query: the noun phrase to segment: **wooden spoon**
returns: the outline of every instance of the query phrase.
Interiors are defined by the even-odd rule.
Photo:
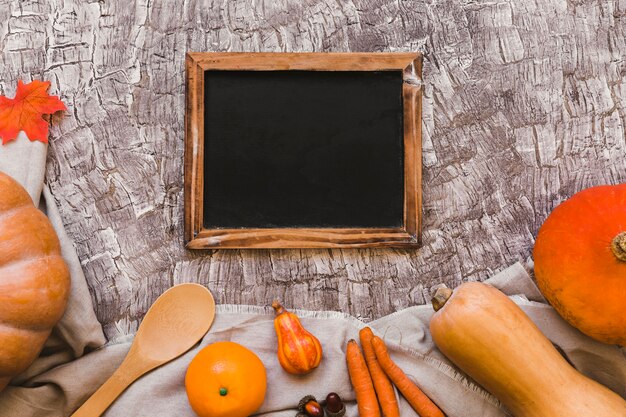
[[[190,349],[207,333],[213,322],[215,315],[215,302],[209,290],[199,284],[183,284],[172,287],[162,294],[149,309],[142,322],[126,357],[120,366],[113,374],[71,417],[96,417],[101,415],[129,385],[145,373],[178,357]]]

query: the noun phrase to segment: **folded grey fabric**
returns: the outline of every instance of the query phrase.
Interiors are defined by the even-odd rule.
[[[358,331],[366,324],[353,317],[337,312],[294,311],[301,317],[303,325],[320,339],[324,350],[324,357],[319,368],[307,376],[292,376],[283,371],[276,357],[276,337],[273,325],[274,314],[270,308],[230,305],[220,305],[212,328],[199,345],[178,359],[144,376],[123,393],[106,413],[106,417],[149,416],[191,417],[195,415],[188,404],[184,387],[185,372],[190,361],[200,349],[210,343],[223,340],[235,341],[254,351],[267,367],[268,389],[265,402],[259,412],[261,416],[293,417],[298,400],[309,393],[321,399],[333,390],[348,402],[347,416],[358,416],[345,361],[346,342],[352,338],[358,339]],[[443,410],[450,417],[487,417],[508,415],[495,399],[453,366],[434,346],[428,330],[428,323],[433,313],[431,306],[414,306],[367,324],[386,341],[392,357],[405,371]],[[23,387],[10,387],[0,398],[0,415],[15,417],[40,416],[52,417],[69,415],[101,384],[107,379],[121,362],[131,344],[129,340],[123,343],[112,344],[26,381]],[[546,304],[530,301],[520,290],[536,289],[526,270],[520,264],[516,264],[487,281],[503,290],[524,309],[544,333],[565,352],[568,358],[578,369],[622,395],[626,397],[626,359],[619,348],[595,342],[567,324]],[[418,416],[400,396],[401,416]]]

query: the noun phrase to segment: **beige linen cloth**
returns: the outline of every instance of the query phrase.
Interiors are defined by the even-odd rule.
[[[202,347],[219,340],[235,341],[254,351],[267,367],[268,387],[265,402],[259,412],[262,416],[293,417],[298,400],[309,393],[322,400],[329,392],[337,392],[347,403],[347,416],[358,416],[344,358],[346,342],[351,338],[358,339],[358,330],[366,324],[353,317],[337,312],[294,311],[302,318],[303,325],[318,337],[323,345],[324,357],[319,368],[309,375],[301,377],[289,375],[282,370],[276,358],[276,339],[271,308],[229,305],[219,305],[213,327],[199,345],[178,359],[146,375],[130,387],[106,412],[106,417],[176,417],[195,416],[187,402],[184,386],[185,371],[192,358]],[[66,235],[50,194],[44,189],[43,193],[47,211],[63,243],[65,256],[72,269],[73,286],[69,309],[62,322],[58,325],[45,353],[25,374],[17,378],[0,396],[0,417],[47,417],[68,416],[101,384],[106,380],[121,362],[130,345],[130,340],[109,344],[85,355],[86,349],[102,345],[104,340],[101,329],[94,316],[88,291],[78,260]],[[384,337],[395,360],[443,410],[450,417],[487,417],[508,415],[498,401],[457,370],[434,346],[428,331],[428,323],[433,311],[430,306],[415,306],[368,323],[375,333]],[[620,348],[595,342],[568,325],[546,304],[523,266],[517,263],[491,278],[488,282],[510,295],[580,371],[626,397],[626,358]],[[27,187],[36,201],[42,186],[45,146],[33,153],[33,146],[22,141],[15,144],[15,150],[0,147],[0,169],[13,175]],[[400,398],[402,416],[417,416],[404,400]],[[23,163],[14,163],[19,156]]]

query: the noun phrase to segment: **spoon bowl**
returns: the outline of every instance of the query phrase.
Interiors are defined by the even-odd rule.
[[[182,355],[194,346],[209,331],[215,316],[215,302],[209,290],[198,284],[183,284],[172,287],[162,294],[150,308],[141,323],[128,353],[121,365],[113,374],[71,417],[99,417],[127,387],[144,374]]]
[[[182,284],[171,288],[162,294],[149,309],[138,330],[132,347],[143,357],[158,361],[169,361],[181,355],[192,347],[206,334],[214,319],[215,313],[215,302],[209,290],[198,284]]]

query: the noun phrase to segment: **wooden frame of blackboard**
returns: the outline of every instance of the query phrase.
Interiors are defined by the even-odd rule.
[[[199,52],[186,54],[186,114],[184,192],[184,238],[188,249],[257,248],[318,248],[417,247],[420,243],[422,191],[421,186],[421,148],[422,54],[416,53],[232,53]],[[204,73],[208,70],[266,71],[281,70],[326,71],[402,71],[402,88],[404,143],[404,193],[403,226],[396,228],[225,228],[207,229],[203,227],[204,171]]]

